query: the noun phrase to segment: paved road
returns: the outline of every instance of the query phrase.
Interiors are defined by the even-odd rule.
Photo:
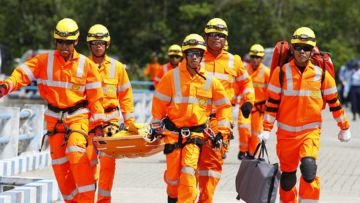
[[[321,202],[328,203],[340,203],[344,202],[349,203],[360,203],[360,121],[352,122],[352,133],[353,137],[350,143],[340,143],[337,139],[338,129],[336,123],[328,112],[324,112],[324,119],[321,140],[320,152],[318,164],[318,173],[321,179]],[[167,199],[163,177],[163,172],[165,168],[165,160],[163,154],[158,154],[151,157],[131,159],[121,159],[117,160],[117,170],[113,192],[113,202],[117,203],[120,202],[133,203],[144,202],[165,203]],[[228,157],[225,161],[223,175],[215,194],[214,203],[232,203],[240,202],[235,199],[236,195],[234,181],[240,162],[236,159],[238,151],[236,136],[236,140],[232,143]],[[274,133],[267,144],[272,162],[278,161],[275,154],[275,138]],[[52,172],[49,168],[44,170],[28,173],[23,175],[29,176],[52,177]]]

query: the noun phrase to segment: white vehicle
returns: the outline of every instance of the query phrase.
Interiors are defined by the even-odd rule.
[[[40,49],[37,50],[31,49],[29,50],[28,50],[19,58],[17,58],[15,59],[15,63],[19,65],[23,63],[27,60],[39,54],[44,53],[50,52],[52,50]]]

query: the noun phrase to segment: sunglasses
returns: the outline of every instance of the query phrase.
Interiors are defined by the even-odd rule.
[[[66,40],[56,39],[56,43],[59,44],[61,44],[70,45],[75,43],[75,40]]]
[[[250,58],[255,59],[261,59],[262,57],[254,55],[251,55]]]
[[[106,45],[107,42],[105,41],[100,40],[96,40],[94,41],[90,41],[89,44],[92,45],[96,46],[99,45]]]
[[[302,45],[295,45],[294,48],[295,51],[301,51],[302,50],[306,52],[310,51],[314,48],[312,46]]]
[[[188,50],[190,51],[186,51],[186,53],[185,53],[187,57],[195,57],[193,56],[198,57],[202,57],[204,53],[203,51],[194,51]]]
[[[181,56],[175,55],[170,55],[169,58],[174,58],[178,59],[182,57]]]
[[[225,39],[226,37],[226,35],[222,33],[208,33],[207,35],[212,38],[218,37],[221,38]]]

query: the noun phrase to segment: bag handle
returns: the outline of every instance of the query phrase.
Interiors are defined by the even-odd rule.
[[[258,159],[263,159],[265,158],[265,154],[266,155],[269,165],[270,163],[270,162],[267,150],[265,141],[262,140],[257,146],[255,151],[254,154],[255,155],[256,155],[259,150],[259,155],[257,157],[255,156]]]

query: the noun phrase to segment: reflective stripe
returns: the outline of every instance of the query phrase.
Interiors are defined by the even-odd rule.
[[[61,165],[68,162],[68,158],[65,156],[60,158],[54,159],[52,159],[52,165]]]
[[[293,88],[293,81],[292,77],[293,79],[291,68],[288,62],[285,67],[285,72],[287,84],[287,90],[292,90]]]
[[[85,153],[86,151],[87,150],[83,148],[78,146],[68,146],[66,149],[66,153],[76,152]]]
[[[105,120],[105,115],[101,113],[94,113],[96,114],[92,114],[90,118],[90,121],[93,122],[97,120]]]
[[[210,170],[199,170],[199,176],[206,176],[213,177],[219,179],[221,178],[221,173],[216,171]]]
[[[98,188],[98,194],[104,197],[111,197],[111,191],[104,190],[100,188]]]
[[[165,182],[169,184],[170,185],[174,186],[178,185],[179,181],[180,180],[170,180],[167,176],[166,174],[165,177]]]
[[[91,185],[79,186],[78,187],[78,192],[81,193],[92,191],[94,191],[96,189],[95,184],[89,184]]]
[[[261,132],[253,131],[251,133],[252,136],[257,136],[261,134]]]
[[[306,199],[302,199],[300,196],[299,199],[299,203],[317,203],[320,201],[318,200],[314,200]]]
[[[247,94],[248,93],[254,93],[254,88],[245,88],[242,93],[241,96],[243,96]]]
[[[83,77],[84,70],[85,58],[86,60],[85,56],[84,56],[80,54],[79,59],[77,70],[77,72],[76,77],[80,77],[79,78]]]
[[[116,111],[113,111],[109,113],[105,113],[105,117],[104,121],[109,121],[115,118],[120,118],[120,113],[117,109]]]
[[[48,58],[47,71],[47,79],[51,81],[53,80],[53,67],[54,55],[54,51],[50,51],[48,54]]]
[[[83,85],[79,85],[66,82],[59,81],[47,80],[38,79],[37,81],[39,85],[40,84],[45,85],[51,87],[57,87],[67,89],[73,90],[76,89],[79,91],[84,92],[85,88],[85,86]],[[98,84],[100,85],[100,83]],[[102,86],[98,86],[100,87]],[[77,88],[74,88],[75,87]]]
[[[332,94],[337,93],[337,91],[336,87],[332,87],[334,88],[324,89],[323,92],[324,95],[328,95]]]
[[[100,82],[94,82],[90,83],[87,83],[86,86],[86,90],[93,89],[97,89],[102,87]]]
[[[248,74],[249,73],[245,72],[243,74],[237,77],[236,76],[236,81],[239,82],[244,80],[248,78]]]
[[[195,175],[195,169],[191,167],[188,167],[184,166],[181,168],[181,172],[184,173],[192,175]]]
[[[75,196],[76,196],[78,192],[77,189],[74,190],[70,193],[72,194],[66,195],[62,194],[64,195],[62,195],[64,200],[69,201],[73,200]]]
[[[314,66],[315,70],[315,74],[314,81],[320,81],[322,72],[322,69],[320,67],[316,66]]]
[[[116,66],[116,60],[112,58],[110,58],[110,64],[109,73],[108,77],[111,78],[115,78]]]
[[[338,122],[342,122],[346,120],[344,116],[343,115],[337,118],[334,119]]]
[[[320,99],[321,95],[321,91],[319,90],[283,90],[283,95],[288,96],[294,96],[307,97],[315,95],[318,95]]]
[[[67,113],[67,111],[64,115],[64,118],[68,118],[74,116],[82,114],[86,114],[90,112],[88,108],[82,108],[77,110],[71,114]],[[61,117],[61,113],[57,113],[52,111],[48,109],[45,111],[45,115],[52,117],[59,118]]]
[[[221,98],[223,99],[215,100],[214,103],[217,107],[218,106],[230,103],[229,99],[227,98]]]
[[[253,86],[259,88],[265,88],[268,86],[265,84],[261,83],[253,82]]]
[[[242,124],[238,125],[238,128],[250,129],[251,125],[249,124]]]
[[[228,66],[229,68],[233,69],[234,65],[234,55],[229,53]]]
[[[217,126],[219,127],[223,127],[224,126],[230,128],[230,122],[227,120],[220,120],[217,122]]]
[[[208,75],[211,75],[216,78],[220,80],[227,80],[229,76],[229,74],[225,74],[214,72],[210,72],[212,73],[208,73]]]
[[[284,124],[285,123],[278,122],[278,127],[284,130],[291,132],[300,132],[305,130],[312,129],[321,128],[321,122],[315,122],[311,123],[301,126],[292,126]]]
[[[205,82],[204,89],[205,90],[210,90],[213,79],[213,77],[210,73],[210,75],[207,75],[207,78]]]
[[[240,142],[240,146],[242,146],[247,147],[248,145],[248,143],[246,143]]]
[[[170,97],[155,90],[154,95],[154,97],[162,101],[166,102],[170,102],[171,101],[171,97]]]
[[[105,157],[114,158],[114,157],[104,152],[100,152],[99,155],[99,157]]]
[[[12,82],[10,81],[8,81],[9,87],[8,93],[9,92],[11,92],[13,90],[14,86]]]
[[[123,116],[125,120],[132,118],[136,117],[135,116],[135,114],[133,113],[122,113]]]
[[[174,103],[181,104],[199,104],[199,98],[191,96],[189,97],[184,97],[178,96],[180,97],[176,97],[172,98]],[[210,99],[205,99],[207,105],[211,105],[212,104],[212,100]]]
[[[154,80],[155,81],[159,82],[160,80],[160,78],[159,77],[155,77]]]
[[[264,120],[272,123],[275,122],[276,118],[273,116],[269,114],[265,114],[264,119]]]
[[[128,89],[131,87],[131,83],[129,82],[127,83],[126,83],[117,87],[117,90],[118,92],[127,90]]]
[[[166,63],[164,66],[163,64],[163,71],[165,74],[168,70],[168,67]],[[159,79],[160,79],[160,78],[159,77]]]
[[[180,79],[180,75],[179,68],[176,68],[176,70],[175,68],[173,72],[174,76],[174,83],[175,93],[176,97],[180,97],[182,96],[181,92]]]
[[[282,89],[273,85],[269,83],[268,86],[268,90],[269,90],[277,94],[280,94]]]
[[[33,74],[29,67],[25,64],[21,64],[19,67],[27,76],[29,79],[30,80],[32,81],[36,79]]]

